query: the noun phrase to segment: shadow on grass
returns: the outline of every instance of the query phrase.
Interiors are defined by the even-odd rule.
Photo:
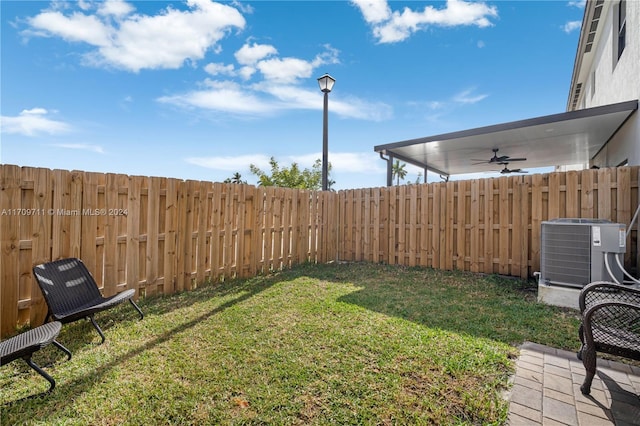
[[[537,303],[530,282],[503,277],[482,275],[459,271],[444,271],[432,269],[381,265],[377,267],[379,274],[353,277],[352,283],[362,289],[341,297],[340,301],[360,306],[376,312],[414,322],[428,327],[495,340],[517,347],[524,341],[533,341],[542,344],[574,351],[579,344],[577,337],[578,313]],[[398,270],[389,273],[389,267]]]
[[[163,315],[180,308],[213,297],[230,297],[234,294],[238,295],[192,320],[181,324],[165,332],[146,343],[117,357],[112,360],[69,382],[58,385],[54,391],[2,402],[0,406],[3,412],[0,418],[0,424],[4,424],[3,419],[10,414],[10,410],[20,411],[23,403],[45,404],[53,410],[47,412],[49,416],[55,416],[57,406],[63,407],[67,400],[64,396],[81,394],[90,388],[117,365],[169,340],[177,334],[185,331],[239,303],[247,300],[278,282],[280,273],[246,280],[234,280],[224,283],[202,286],[196,290],[165,296],[156,296],[141,300],[139,305],[145,314],[145,318],[149,315]],[[81,321],[64,326],[58,340],[74,353],[85,348],[89,342],[99,342],[100,338],[89,321]],[[143,321],[133,309],[129,313],[130,304],[124,304],[95,317],[109,341],[108,329],[116,323],[128,321],[132,322]],[[48,365],[66,363],[66,356],[59,350],[48,350],[52,345],[43,350]],[[17,375],[22,376],[30,373],[20,366]]]

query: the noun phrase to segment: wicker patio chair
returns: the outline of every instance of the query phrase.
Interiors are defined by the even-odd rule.
[[[578,358],[582,360],[586,371],[586,376],[581,388],[581,392],[586,395],[590,394],[591,384],[596,372],[596,355],[597,351],[640,361],[640,289],[608,282],[594,282],[584,287],[580,293],[579,302],[582,319],[579,331],[579,335],[582,345],[578,353]]]
[[[61,323],[56,321],[48,323],[22,333],[0,342],[0,366],[5,365],[17,359],[21,358],[33,369],[50,383],[49,392],[55,388],[55,380],[32,360],[32,355],[39,350],[52,343],[57,347],[67,354],[68,358],[71,359],[71,353],[63,346],[55,340],[61,329]]]
[[[48,313],[47,318],[59,321],[64,324],[76,321],[85,318],[89,319],[101,337],[101,344],[105,342],[105,337],[101,329],[94,319],[94,314],[111,308],[127,300],[137,311],[142,319],[144,315],[136,303],[132,299],[135,293],[133,289],[126,290],[110,297],[103,297],[94,279],[82,261],[76,258],[67,258],[35,266],[33,271],[48,307]]]

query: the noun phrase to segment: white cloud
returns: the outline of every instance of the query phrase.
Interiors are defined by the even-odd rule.
[[[295,83],[298,79],[307,79],[317,67],[329,64],[335,64],[339,63],[339,51],[329,45],[324,45],[324,51],[315,56],[311,61],[292,57],[286,57],[282,58],[277,56],[278,50],[272,45],[253,43],[245,43],[234,55],[238,63],[241,67],[239,73],[244,80],[248,80],[258,73],[265,79],[276,83],[285,84]]]
[[[259,98],[256,94],[249,91],[234,82],[228,81],[216,81],[206,80],[206,89],[194,91],[179,95],[167,96],[158,98],[158,102],[177,105],[183,107],[190,108],[195,107],[207,110],[211,110],[252,115],[253,114],[269,114],[273,112],[274,106],[270,103]]]
[[[379,43],[391,43],[403,41],[416,32],[424,29],[431,25],[447,27],[473,25],[481,28],[493,25],[489,18],[497,18],[498,14],[496,6],[490,6],[482,2],[469,2],[462,0],[447,0],[446,7],[442,9],[437,9],[432,6],[426,6],[422,11],[416,11],[406,7],[401,11],[391,11],[387,2],[383,0],[376,1],[370,0],[351,0],[359,8],[366,22],[372,27],[373,33]]]
[[[227,75],[231,76],[235,75],[234,65],[230,64],[226,65],[221,63],[210,63],[205,66],[204,69],[207,73],[214,76],[217,75]]]
[[[135,72],[145,69],[178,69],[186,62],[202,59],[207,51],[219,49],[217,43],[225,37],[228,31],[234,28],[243,29],[245,25],[245,20],[238,10],[225,4],[216,3],[210,0],[187,0],[188,10],[182,11],[168,7],[155,16],[135,14],[132,6],[122,0],[113,0],[106,3],[97,2],[99,9],[93,15],[75,11],[68,16],[59,11],[45,11],[29,19],[30,29],[22,34],[35,36],[60,37],[68,41],[86,43],[97,48],[84,56],[86,63],[96,66],[110,66]]]
[[[104,154],[104,151],[102,147],[97,145],[83,144],[54,144],[51,146],[54,146],[60,148],[78,150],[84,150],[101,154]]]
[[[569,6],[584,9],[584,8],[586,4],[586,0],[576,0],[572,1],[569,1],[568,4]]]
[[[98,13],[99,15],[108,16],[113,16],[117,18],[125,16],[133,12],[135,8],[123,0],[107,0],[99,6]]]
[[[377,24],[388,20],[391,15],[391,10],[388,5],[386,0],[351,0],[360,10],[367,23],[372,24]]]
[[[314,68],[310,62],[296,58],[274,58],[258,62],[257,68],[267,80],[283,83],[292,83],[301,78],[306,78],[310,77]]]
[[[327,64],[340,64],[339,55],[340,51],[338,49],[334,48],[329,44],[324,44],[323,46],[325,50],[317,55],[312,62],[315,68],[316,67]]]
[[[474,104],[481,101],[487,97],[487,94],[473,94],[474,89],[467,89],[460,92],[453,97],[453,101],[457,103],[464,104]]]
[[[570,33],[581,28],[581,21],[568,21],[562,28],[564,32],[569,33]]]
[[[34,31],[28,34],[40,36],[55,36],[60,37],[67,41],[74,42],[84,42],[97,47],[109,46],[111,29],[106,25],[96,16],[89,16],[76,12],[68,16],[56,11],[50,11],[41,13],[34,17],[29,19],[28,21]]]
[[[20,134],[28,136],[35,136],[43,133],[52,134],[58,134],[70,132],[72,129],[70,125],[64,122],[51,119],[46,117],[49,113],[46,109],[40,108],[34,108],[29,110],[24,110],[17,116],[12,117],[6,116],[0,117],[1,121],[1,129],[2,133],[15,134]]]
[[[252,89],[270,95],[282,105],[287,105],[293,109],[318,109],[322,107],[322,103],[321,98],[322,94],[318,91],[312,91],[295,85],[277,84],[272,84],[269,82],[252,85]]]
[[[255,65],[259,61],[273,55],[277,54],[278,52],[276,48],[270,45],[267,45],[254,43],[250,45],[246,42],[234,55],[238,63],[242,65]]]
[[[325,51],[315,56],[312,61],[289,57],[283,58],[271,58],[258,61],[255,66],[261,73],[265,79],[273,82],[289,84],[294,83],[299,79],[305,79],[311,76],[312,72],[318,67],[330,64],[335,64],[339,63],[338,56],[340,52],[329,45],[324,46]]]
[[[238,73],[244,80],[248,80],[258,71],[253,67],[249,66],[245,66],[241,68],[240,69]]]

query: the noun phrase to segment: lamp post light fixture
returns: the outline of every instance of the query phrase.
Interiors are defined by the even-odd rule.
[[[324,94],[323,124],[323,141],[322,174],[322,190],[325,191],[328,189],[328,95],[331,91],[335,83],[335,79],[325,73],[322,77],[318,78],[318,82],[320,89]]]

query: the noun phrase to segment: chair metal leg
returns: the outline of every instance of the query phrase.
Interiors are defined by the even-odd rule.
[[[64,346],[55,340],[53,340],[52,343],[55,346],[66,354],[68,358],[68,360],[71,360],[72,356],[71,352]]]
[[[94,327],[97,331],[101,337],[101,344],[103,344],[104,343],[106,339],[101,329],[97,323],[96,322],[93,315],[89,316],[91,317],[88,317]]]
[[[587,346],[582,350],[582,358],[583,364],[585,368],[585,379],[581,387],[581,393],[585,395],[589,395],[590,393],[592,382],[596,372],[596,353],[595,348]]]
[[[129,299],[129,301],[138,312],[140,316],[140,319],[142,319],[144,318],[144,314],[143,313],[139,307],[133,300],[134,299]]]
[[[50,387],[48,391],[46,392],[51,392],[55,387],[55,380],[38,366],[35,362],[33,362],[30,356],[24,358],[25,362],[33,369],[50,383]]]

